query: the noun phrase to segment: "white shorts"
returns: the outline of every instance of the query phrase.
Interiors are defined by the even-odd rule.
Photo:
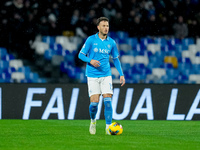
[[[113,94],[112,78],[111,76],[107,76],[105,77],[101,77],[97,78],[87,77],[88,83],[87,81],[88,85],[88,89],[89,97],[95,94]]]

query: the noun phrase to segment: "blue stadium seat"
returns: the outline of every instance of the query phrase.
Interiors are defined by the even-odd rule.
[[[28,79],[23,79],[19,82],[22,83],[33,83],[32,80]]]
[[[139,52],[147,50],[147,48],[146,47],[142,47],[139,43],[138,45],[137,43],[135,51],[136,50],[139,54]]]
[[[117,32],[111,31],[110,31],[108,35],[112,38],[114,39],[118,38],[117,34],[115,33]]]
[[[43,36],[42,38],[42,42],[49,43],[47,44],[51,44],[55,43],[55,36]]]
[[[125,51],[121,50],[119,52],[120,56],[122,56],[126,54]]]
[[[163,61],[165,56],[167,55],[167,53],[162,51],[157,51],[154,55],[159,59]]]
[[[39,78],[33,81],[31,82],[36,83],[47,83],[47,80],[44,78]]]
[[[140,51],[135,50],[137,49],[133,49],[128,51],[124,54],[126,55],[130,55],[135,57],[135,56],[139,55]]]
[[[152,69],[148,68],[146,68],[145,74],[148,75],[148,74],[152,74]]]
[[[197,51],[195,55],[196,56],[200,57],[200,51]]]
[[[175,47],[175,51],[176,51],[180,53],[186,48],[182,48],[184,47],[180,44],[176,44]]]
[[[166,54],[169,50],[169,46],[167,45],[161,45],[161,51],[165,52]]]
[[[74,57],[78,52],[75,50],[73,51],[65,50],[65,55],[70,55]]]
[[[2,60],[9,61],[15,59],[15,57],[11,54],[7,54],[3,56],[2,59]]]
[[[3,70],[9,67],[9,62],[4,60],[0,60],[0,68]]]
[[[194,72],[196,74],[200,74],[200,64],[192,64],[191,67],[193,68],[191,68]]]
[[[69,55],[65,55],[64,57],[64,61],[69,63],[73,65],[75,64],[75,57],[70,54]]]
[[[55,56],[56,54],[56,52],[54,50],[50,49],[46,50],[45,49],[44,58],[47,60],[51,60],[54,54]]]
[[[81,72],[81,68],[77,67],[69,66],[67,72],[68,76],[72,79],[75,79],[76,78],[76,74]]]
[[[140,43],[141,49],[146,49],[148,44],[153,43],[154,43],[153,39],[145,37],[144,37],[140,39]]]
[[[4,69],[4,73],[12,74],[12,72],[16,72],[16,69],[13,67],[9,67]]]
[[[61,62],[60,67],[61,72],[66,73],[67,73],[69,65],[69,63],[67,62]]]
[[[25,72],[23,73],[27,72],[30,73],[31,71],[30,67],[26,66],[22,66],[24,67],[19,67],[18,70],[18,72]]]
[[[177,83],[182,84],[186,83],[188,80],[188,76],[179,74],[175,79],[177,82]]]
[[[56,50],[56,54],[58,55],[65,56],[66,55],[65,50],[61,49],[57,49],[59,50]]]
[[[166,74],[169,78],[170,79],[175,79],[179,74],[179,73],[178,69],[172,69],[174,68],[170,69],[166,69]]]
[[[7,49],[3,47],[0,47],[0,58],[3,58],[7,53]]]
[[[58,50],[62,50],[63,48],[61,44],[53,43],[52,42],[49,46],[49,48],[57,52]]]
[[[177,59],[181,58],[181,53],[179,51],[173,50],[171,52],[170,50],[167,54],[168,56],[172,56],[177,57]]]
[[[78,52],[79,51],[75,50],[71,52],[72,56],[75,56]]]
[[[14,80],[10,78],[4,79],[0,78],[0,83],[14,83]]]
[[[85,76],[85,72],[77,72],[75,76],[76,79],[81,83],[87,83],[87,77]]]
[[[190,68],[191,63],[192,65],[190,58],[186,57],[181,57],[179,58],[178,59],[178,63],[181,64],[189,65]]]
[[[168,69],[173,69],[173,65],[170,63],[164,63],[160,65],[160,68],[163,68],[167,70]]]
[[[144,64],[140,63],[135,63],[133,67],[132,68],[132,73],[135,74],[135,73],[138,74],[142,74],[140,73],[144,72],[145,68],[146,69]]]
[[[137,74],[133,74],[131,77],[132,80],[136,83],[143,83],[146,78],[146,75]]]
[[[153,80],[145,79],[144,82],[146,84],[154,84],[154,81]]]
[[[152,68],[156,68],[160,67],[160,66],[163,62],[163,60],[161,58],[157,57],[154,55],[150,57],[149,58],[149,65],[148,63],[147,68],[152,69]]]
[[[126,38],[126,43],[132,46],[132,49],[136,49],[138,43],[138,39],[136,38]]]
[[[181,44],[184,50],[188,50],[188,46],[191,44],[195,44],[195,42],[193,38],[185,38],[181,40]]]
[[[118,31],[117,30],[116,35],[119,39],[124,41],[124,43],[129,36],[127,32],[122,31]]]
[[[36,79],[23,79],[19,82],[22,83],[47,83],[46,79],[44,78],[38,78]]]
[[[160,44],[162,46],[160,47],[167,45],[167,40],[164,38],[156,37],[154,40],[155,45],[156,44]]]
[[[130,63],[121,63],[122,70],[125,71],[131,68],[131,67]]]
[[[172,39],[168,39],[167,42],[167,43],[169,50],[175,50],[176,48],[176,44],[181,44],[181,40],[176,38],[170,38]]]
[[[113,61],[110,61],[110,67],[115,67]]]
[[[130,68],[128,69],[123,71],[124,73],[125,78],[127,79],[131,79],[132,75],[132,68]]]
[[[173,79],[169,78],[169,76],[168,75],[165,75],[161,76],[161,77],[158,81],[158,83],[168,84],[173,82]]]
[[[180,64],[179,62],[178,67],[179,72],[184,72],[185,69],[190,70],[191,70],[191,64],[181,63]]]
[[[182,70],[178,68],[181,75],[185,75],[185,76],[189,77],[190,74],[195,74],[194,70],[189,68],[182,69]]]
[[[11,74],[6,72],[4,72],[0,74],[0,79],[7,80],[7,82],[10,78],[11,80]]]
[[[25,73],[25,79],[31,80],[34,84],[39,78],[39,77],[38,73],[32,72],[28,73]]]
[[[153,55],[151,51],[140,51],[138,55],[141,55],[149,57]]]

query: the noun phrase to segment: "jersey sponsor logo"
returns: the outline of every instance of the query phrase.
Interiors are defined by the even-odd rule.
[[[110,50],[106,49],[100,49],[102,48],[97,49],[99,48],[94,48],[93,50],[94,52],[98,52],[104,54],[109,54]]]
[[[104,49],[99,49],[99,53],[108,54],[109,54],[110,50]]]
[[[98,45],[98,43],[94,43],[93,45]]]

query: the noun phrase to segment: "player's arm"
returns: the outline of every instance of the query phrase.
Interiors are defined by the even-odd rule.
[[[121,64],[118,57],[113,59],[114,64],[120,75],[120,81],[122,87],[125,83],[125,80],[123,72],[121,66]]]
[[[93,59],[86,56],[86,55],[89,51],[91,46],[91,42],[90,38],[88,38],[82,48],[80,52],[79,53],[78,58],[85,62],[89,63],[95,67],[99,67],[100,66],[100,62],[96,60],[93,60]]]
[[[114,40],[113,42],[111,54],[113,59],[114,64],[120,75],[120,82],[122,87],[125,83],[125,80],[123,72],[121,66],[121,64],[118,57],[119,57],[119,55],[116,43],[115,42]]]
[[[78,56],[79,58],[80,59],[85,62],[89,63],[95,67],[99,67],[100,66],[100,62],[96,60],[92,59],[88,57],[83,53],[80,52]]]
[[[87,54],[84,54],[84,53],[80,51],[78,57],[80,59],[85,62],[90,63],[90,61],[93,60],[85,55]]]

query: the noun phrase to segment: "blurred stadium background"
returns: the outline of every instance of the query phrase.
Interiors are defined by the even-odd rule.
[[[97,32],[95,22],[98,17],[105,16],[110,19],[110,31],[109,35],[117,42],[120,54],[120,58],[127,83],[154,83],[165,84],[169,83],[176,84],[200,84],[200,30],[199,26],[200,22],[200,4],[199,0],[127,0],[125,1],[119,0],[25,0],[1,0],[0,5],[1,9],[0,14],[0,83],[86,83],[85,70],[85,64],[76,58],[83,43],[88,36]],[[119,75],[111,60],[113,82],[118,83]]]

